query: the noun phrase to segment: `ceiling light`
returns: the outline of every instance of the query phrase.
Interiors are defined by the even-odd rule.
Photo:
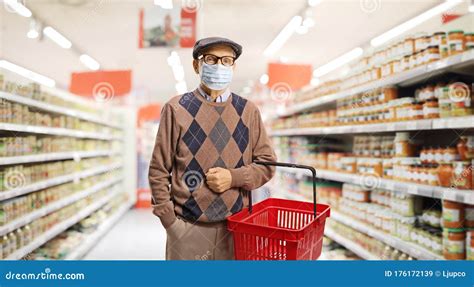
[[[468,12],[474,13],[474,0],[471,0],[468,10],[470,11]]]
[[[312,78],[310,84],[312,86],[318,86],[320,84],[320,80],[317,78]]]
[[[301,25],[296,29],[296,33],[302,35],[307,33],[309,29],[308,28],[307,26]]]
[[[15,73],[19,75],[29,79],[45,86],[52,87],[56,86],[55,85],[55,81],[54,80],[47,77],[39,74],[27,69],[17,65],[5,60],[0,60],[0,67]]]
[[[327,74],[332,71],[354,60],[359,57],[363,54],[363,49],[359,47],[357,47],[350,51],[337,58],[322,66],[318,68],[313,71],[313,76],[317,78]]]
[[[260,82],[262,85],[266,85],[269,81],[269,77],[268,74],[264,74],[263,75],[262,74],[260,78]]]
[[[306,18],[305,18],[303,22],[303,26],[308,27],[306,28],[310,28],[314,26],[315,24],[314,20],[312,18],[308,17]]]
[[[38,31],[34,30],[35,29],[30,29],[27,33],[27,37],[31,39],[35,39],[38,38],[39,34]]]
[[[308,2],[307,2],[309,6],[314,7],[320,4],[321,4],[322,0],[308,0]]]
[[[24,17],[30,17],[32,16],[32,12],[25,6],[17,0],[4,0],[4,4],[8,6],[8,8],[12,9],[14,11],[18,14]]]
[[[171,0],[154,0],[154,4],[161,7],[161,8],[166,9],[173,9],[173,1]]]
[[[178,94],[183,94],[187,92],[187,87],[186,82],[182,81],[178,82],[175,86],[175,88]]]
[[[268,57],[276,53],[284,44],[291,36],[300,25],[301,27],[302,17],[300,16],[294,16],[286,25],[275,38],[265,50],[264,55]]]
[[[61,47],[67,49],[71,48],[72,47],[72,43],[67,38],[62,35],[57,31],[53,28],[49,26],[48,26],[43,29],[43,33],[49,38]]]
[[[87,67],[92,70],[99,70],[100,68],[100,64],[94,59],[88,55],[86,54],[82,54],[80,57],[80,61]]]
[[[463,0],[446,0],[446,1],[415,17],[402,24],[399,25],[380,35],[376,37],[371,40],[371,45],[375,47],[379,46],[397,37],[433,17],[438,15],[463,2]]]

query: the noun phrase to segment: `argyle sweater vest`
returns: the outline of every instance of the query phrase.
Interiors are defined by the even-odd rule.
[[[154,213],[160,217],[164,226],[169,225],[177,214],[192,222],[218,222],[239,211],[247,204],[247,191],[261,186],[273,176],[274,169],[251,163],[255,160],[275,161],[275,156],[257,108],[254,104],[233,93],[225,103],[208,102],[195,91],[171,99],[162,110],[161,120],[149,172],[150,185],[152,190]],[[206,185],[205,173],[212,167],[222,167],[230,170],[232,177],[232,188],[222,193],[215,193]],[[171,214],[170,208],[175,212]]]

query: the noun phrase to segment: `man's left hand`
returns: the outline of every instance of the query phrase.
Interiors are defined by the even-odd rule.
[[[232,177],[230,171],[226,169],[220,167],[216,167],[208,170],[206,174],[206,182],[208,185],[214,192],[221,193],[231,188]]]

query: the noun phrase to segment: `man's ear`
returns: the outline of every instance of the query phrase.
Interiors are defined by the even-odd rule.
[[[199,74],[199,61],[195,59],[193,61],[193,67],[196,74]]]

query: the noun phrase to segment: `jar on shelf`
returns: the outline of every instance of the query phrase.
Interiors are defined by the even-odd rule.
[[[469,161],[455,161],[453,164],[453,173],[451,181],[452,182],[452,186],[459,189],[472,189],[472,169],[471,162]]]
[[[394,142],[395,150],[395,156],[400,157],[410,157],[414,156],[415,151],[415,147],[413,142],[410,139],[410,134],[407,132],[397,132],[396,135]]]
[[[446,35],[446,33],[444,32],[436,32],[432,34],[430,41],[430,46],[438,46],[438,47],[442,44],[442,40]]]
[[[429,100],[424,103],[423,106],[423,117],[426,119],[432,119],[439,118],[440,116],[438,101],[434,99],[433,100]]]
[[[465,205],[462,203],[445,200],[443,200],[443,206],[442,210],[443,218],[443,227],[446,228],[463,228],[464,226],[465,214]]]
[[[451,229],[445,228],[443,231],[443,251],[445,259],[452,260],[465,260],[465,246],[466,232],[461,228],[455,229]]]
[[[473,50],[474,48],[474,33],[466,33],[465,36],[465,49],[468,50]]]
[[[474,228],[474,205],[465,205],[465,226],[469,228]]]
[[[448,39],[449,55],[454,55],[462,53],[465,49],[465,45],[464,32],[461,30],[453,30],[448,33]]]
[[[449,86],[444,86],[441,91],[439,96],[440,96],[438,100],[440,115],[441,118],[444,118],[451,117],[451,106],[450,91]]]
[[[437,170],[438,176],[438,185],[444,187],[450,187],[451,185],[451,180],[453,173],[453,165],[450,163],[441,164],[439,165]]]
[[[389,179],[391,179],[393,176],[393,160],[390,158],[385,158],[387,159],[383,159],[383,177]]]
[[[437,61],[441,58],[440,56],[440,52],[438,44],[433,46],[429,46],[427,49],[425,61],[427,63],[429,63]]]
[[[412,104],[407,107],[408,111],[408,120],[414,120],[423,119],[423,106],[420,104],[414,104],[416,103]]]

